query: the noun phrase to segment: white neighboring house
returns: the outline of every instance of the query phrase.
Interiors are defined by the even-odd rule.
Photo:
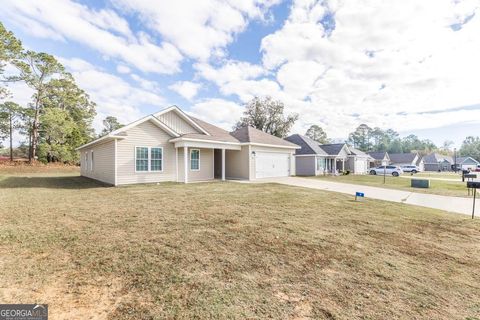
[[[480,164],[478,161],[471,157],[457,157],[456,160],[457,169],[462,170],[475,170]],[[455,163],[455,158],[454,161]]]
[[[220,179],[242,179],[251,180],[264,177],[290,176],[295,174],[294,152],[299,146],[251,127],[246,127],[230,132],[188,115],[175,105],[155,114],[149,115],[78,148],[81,156],[81,175],[113,185],[122,185],[140,183],[153,183],[167,181],[187,182]]]

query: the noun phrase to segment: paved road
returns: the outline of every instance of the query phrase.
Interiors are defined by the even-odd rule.
[[[443,210],[451,212],[471,215],[473,200],[468,198],[445,196],[421,193],[367,186],[319,180],[309,178],[291,177],[284,177],[280,178],[267,178],[254,180],[253,183],[277,183],[294,186],[338,192],[352,195],[352,198],[357,191],[364,193],[366,198],[370,198],[382,200],[409,204]],[[477,200],[476,207],[477,205],[476,215],[480,217],[480,200]]]

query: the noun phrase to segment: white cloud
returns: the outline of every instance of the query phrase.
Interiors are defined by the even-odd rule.
[[[137,81],[141,86],[132,85],[116,75],[111,74],[96,67],[84,60],[76,58],[69,59],[59,58],[59,60],[67,69],[71,71],[78,85],[88,93],[93,101],[97,103],[97,115],[94,122],[94,127],[98,132],[102,127],[101,121],[107,116],[110,115],[117,117],[121,123],[129,123],[136,120],[145,114],[140,109],[141,106],[158,106],[159,109],[166,104],[164,99],[154,88],[142,87],[141,81]]]
[[[199,76],[207,80],[211,81],[220,86],[226,83],[242,80],[247,80],[254,79],[266,74],[267,72],[262,66],[240,61],[235,61],[229,60],[224,63],[218,68],[206,63],[198,63],[193,66]]]
[[[197,94],[201,87],[201,85],[202,84],[189,81],[179,81],[169,86],[169,90],[170,89],[176,92],[188,100],[192,100]]]
[[[131,73],[131,69],[128,67],[124,65],[118,65],[116,69],[118,73],[123,74],[127,74]]]
[[[265,14],[271,6],[279,2],[279,0],[250,0],[236,1],[202,0],[151,1],[147,0],[121,0],[114,3],[121,10],[138,14],[149,29],[159,34],[165,39],[174,44],[183,53],[189,57],[205,61],[213,55],[222,56],[224,47],[233,41],[235,35],[243,31],[247,26],[250,20],[257,19],[263,19]]]
[[[199,118],[203,120],[216,125],[228,131],[231,131],[234,124],[238,121],[241,116],[243,111],[243,107],[231,101],[217,98],[213,98],[197,103],[193,105],[189,112],[194,116]]]
[[[2,2],[1,18],[11,22],[34,36],[57,40],[72,40],[98,51],[108,57],[116,58],[145,72],[149,72],[171,74],[179,71],[182,55],[171,43],[165,42],[158,44],[149,36],[144,33],[133,34],[129,27],[128,22],[110,9],[94,10],[72,1],[57,1],[53,0],[31,1],[23,1],[7,0]]]

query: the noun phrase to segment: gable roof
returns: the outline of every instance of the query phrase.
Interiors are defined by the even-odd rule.
[[[308,137],[300,135],[301,134],[294,134],[284,139],[295,144],[301,147],[301,148],[296,150],[295,154],[298,155],[321,155],[326,156],[327,154],[324,150],[320,148],[319,143]]]
[[[431,154],[424,156],[424,158],[423,159],[425,164],[437,164],[445,161],[450,163],[453,164],[453,160],[452,157],[448,156],[446,156],[436,153],[431,153]]]
[[[370,152],[368,153],[373,159],[378,160],[390,159],[389,156],[390,155],[386,152]]]
[[[99,142],[105,141],[111,139],[118,139],[125,138],[126,134],[124,133],[128,130],[145,122],[150,121],[162,129],[169,134],[174,137],[180,136],[174,131],[162,122],[152,115],[148,115],[144,117],[131,123],[111,132],[108,134],[85,144],[75,149],[78,150],[90,146]]]
[[[178,116],[191,125],[196,129],[203,133],[207,135],[209,135],[208,131],[207,131],[201,126],[192,119],[194,118],[188,115],[177,106],[173,105],[174,106],[169,107],[158,112],[152,115],[157,118],[162,115],[169,112],[175,112]]]
[[[457,160],[457,164],[462,164],[466,161],[469,160],[473,163],[479,164],[480,162],[475,159],[471,157],[467,156],[468,157],[457,157],[456,162]]]
[[[412,163],[418,155],[417,153],[390,153],[389,156],[392,163]]]
[[[344,143],[339,143],[337,144],[326,144],[320,145],[320,148],[325,151],[328,155],[338,155],[345,146],[346,148],[346,144]]]
[[[262,131],[249,126],[247,126],[238,129],[230,133],[235,138],[242,143],[247,143],[263,145],[272,145],[285,147],[296,148],[301,148],[295,144],[285,140],[269,134]]]
[[[362,157],[367,157],[371,158],[372,157],[368,154],[358,149],[352,147],[348,147],[349,153],[352,155],[354,155]]]

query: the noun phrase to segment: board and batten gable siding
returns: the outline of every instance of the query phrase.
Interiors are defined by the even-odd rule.
[[[196,148],[188,147],[188,159],[187,163],[188,167],[188,182],[199,181],[206,181],[214,179],[214,149]],[[190,149],[200,150],[200,170],[191,170],[190,165]],[[184,148],[178,148],[178,161],[179,167],[178,172],[179,182],[184,182]]]
[[[141,183],[151,183],[167,181],[176,181],[176,166],[175,161],[176,157],[174,144],[168,141],[172,138],[170,135],[150,121],[145,122],[126,131],[126,138],[117,141],[117,185]],[[163,147],[162,160],[162,172],[136,172],[135,155],[135,147]]]
[[[251,145],[250,148],[249,156],[250,172],[249,179],[255,179],[256,175],[256,167],[255,156],[251,154],[254,152],[264,152],[283,153],[287,153],[290,155],[289,158],[289,175],[291,176],[295,175],[295,156],[294,158],[295,149],[270,147],[267,147]]]
[[[231,179],[249,179],[249,166],[250,146],[242,146],[240,150],[226,150],[225,157],[225,172],[226,178]]]
[[[106,183],[114,185],[115,183],[115,141],[110,141],[82,149],[80,150],[81,160],[81,175],[93,179]],[[94,158],[93,165],[93,171],[92,168],[92,164],[91,160],[92,150]],[[85,156],[87,153],[87,161],[85,161]]]
[[[296,175],[301,176],[315,176],[316,174],[316,158],[315,154],[310,156],[295,156]]]
[[[201,133],[201,132],[188,123],[183,119],[174,111],[170,111],[166,113],[158,116],[157,118],[165,124],[176,132],[180,134],[193,133]]]

